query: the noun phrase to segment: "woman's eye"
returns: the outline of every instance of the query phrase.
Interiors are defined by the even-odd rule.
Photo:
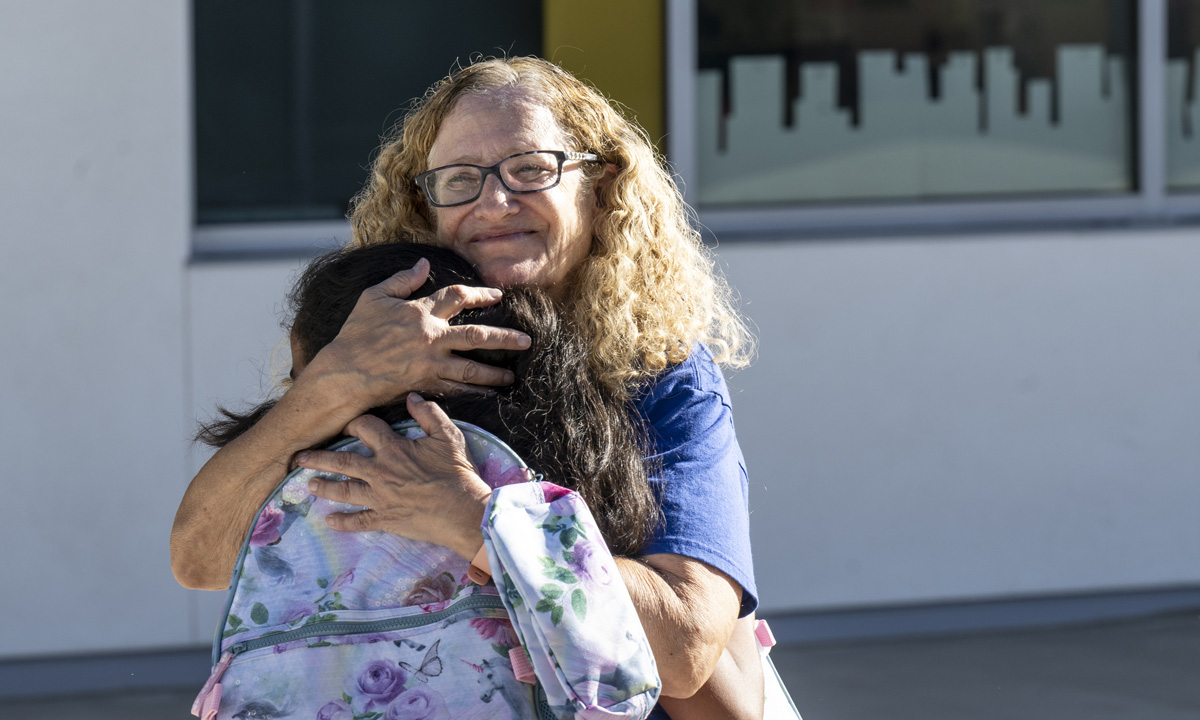
[[[466,172],[457,172],[450,175],[443,180],[442,185],[445,189],[452,190],[460,190],[472,188],[478,182],[476,174]]]
[[[543,177],[552,171],[545,166],[533,163],[528,163],[518,167],[514,173],[514,176],[525,182],[533,181]]]

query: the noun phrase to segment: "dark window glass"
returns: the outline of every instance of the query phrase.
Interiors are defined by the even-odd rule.
[[[697,159],[699,201],[705,204],[919,198],[1028,193],[1128,192],[1133,188],[1134,0],[762,0],[752,3],[698,0]]]
[[[1197,64],[1200,59],[1200,0],[1168,0],[1168,34],[1166,87],[1167,115],[1167,185],[1172,188],[1195,190],[1200,187],[1200,123],[1197,93],[1200,83],[1197,73]]]
[[[382,135],[399,119],[408,102],[449,71],[456,59],[466,63],[472,55],[541,54],[542,9],[540,0],[508,0],[502,3],[472,0],[444,3],[385,0],[198,0],[194,1],[197,199],[197,222],[208,223],[340,218],[364,181],[369,163]]]

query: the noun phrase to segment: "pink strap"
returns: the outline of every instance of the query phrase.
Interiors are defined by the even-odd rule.
[[[536,675],[532,664],[524,647],[518,646],[510,649],[509,656],[517,680],[529,684],[535,684],[536,680]]]
[[[760,645],[765,648],[770,648],[776,645],[777,643],[766,621],[759,619],[756,623],[754,633]]]
[[[221,688],[219,681],[231,663],[233,656],[231,652],[225,652],[220,659],[194,701],[191,708],[191,715],[207,719],[211,717],[204,714],[209,706],[214,708],[213,712],[215,716],[215,708],[219,706],[221,694]],[[212,698],[215,692],[215,702]]]
[[[223,688],[222,684],[217,683],[204,701],[202,709],[201,720],[215,720],[220,706]]]

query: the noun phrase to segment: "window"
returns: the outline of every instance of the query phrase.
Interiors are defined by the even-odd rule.
[[[881,0],[851,3],[822,0],[764,0],[744,7],[718,0],[698,1],[697,148],[697,201],[702,204],[903,198],[1046,192],[1129,191],[1134,185],[1130,159],[1132,3],[1103,0],[1046,0],[998,3],[986,0]]]
[[[1200,0],[769,0],[736,6],[717,0],[668,0],[670,154],[704,225],[719,233],[911,227],[1144,220],[1169,221],[1200,215],[1200,199],[1186,193],[1200,189],[1200,138],[1196,138]]]
[[[1167,96],[1167,184],[1172,190],[1200,189],[1200,146],[1197,90],[1200,86],[1200,80],[1197,76],[1197,62],[1200,58],[1200,0],[1171,0],[1168,4],[1168,24],[1166,92]]]
[[[542,9],[540,0],[514,0],[502,3],[464,0],[450,4],[363,0],[320,2],[313,0],[194,0],[197,200],[196,217],[199,226],[341,219],[361,185],[380,138],[400,116],[408,102],[425,91],[431,79],[445,75],[457,59],[465,63],[472,55],[533,54],[541,51]]]

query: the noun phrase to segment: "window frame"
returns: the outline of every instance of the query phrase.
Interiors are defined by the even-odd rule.
[[[900,202],[861,200],[821,204],[756,204],[710,208],[695,206],[703,230],[723,239],[788,234],[792,236],[895,233],[1058,226],[1075,227],[1114,224],[1165,224],[1200,221],[1200,194],[1168,193],[1166,187],[1166,76],[1167,0],[1136,0],[1137,85],[1132,96],[1136,106],[1133,132],[1136,155],[1134,191],[1117,195],[999,198]],[[687,190],[696,182],[696,113],[697,21],[696,0],[667,0],[666,24],[668,157],[690,203],[695,195]]]
[[[699,223],[709,239],[829,237],[979,232],[1053,227],[1082,229],[1096,226],[1200,224],[1200,191],[1169,192],[1166,186],[1167,126],[1166,68],[1167,0],[1137,0],[1137,86],[1134,93],[1135,190],[1125,194],[1070,197],[1035,197],[893,202],[861,200],[826,204],[756,204],[743,207],[696,208]],[[695,182],[695,134],[696,0],[665,0],[666,155],[685,193]],[[306,256],[348,241],[351,229],[347,220],[322,220],[198,225],[193,218],[191,258],[197,261],[260,257]]]

